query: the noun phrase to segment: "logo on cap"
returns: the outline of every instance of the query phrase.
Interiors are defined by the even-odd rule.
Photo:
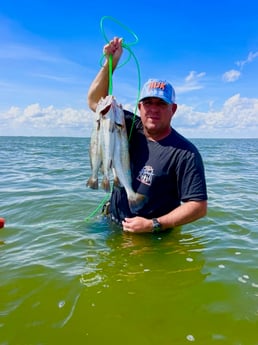
[[[149,84],[149,89],[160,89],[165,90],[166,83],[165,82],[151,81]]]

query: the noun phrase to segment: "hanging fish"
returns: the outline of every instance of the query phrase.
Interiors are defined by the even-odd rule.
[[[117,103],[114,96],[109,95],[99,101],[95,115],[95,121],[91,138],[90,149],[90,155],[92,174],[87,182],[87,186],[94,189],[98,189],[98,173],[101,168],[103,174],[102,187],[105,191],[110,191],[110,172],[113,171],[113,180],[115,185],[122,185],[126,191],[130,208],[132,212],[136,212],[146,202],[146,198],[144,195],[134,192],[132,188],[132,184],[129,153],[128,146],[128,139],[123,109],[122,106]]]

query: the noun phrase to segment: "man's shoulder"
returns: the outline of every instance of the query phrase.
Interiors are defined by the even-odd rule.
[[[180,149],[193,152],[194,153],[198,152],[198,150],[196,146],[188,139],[179,133],[174,129],[173,128],[172,135],[172,140],[174,145],[179,149]]]
[[[125,109],[123,109],[124,113],[125,119],[129,119],[128,120],[132,118],[134,114],[130,111]]]
[[[134,119],[132,118],[140,119],[140,117],[136,114],[131,111],[127,110],[128,109],[123,109],[124,113],[126,119]]]
[[[142,123],[140,117],[136,114],[128,110],[124,109],[124,112],[127,129],[128,128],[130,129],[132,125],[133,125],[135,129],[142,129]]]

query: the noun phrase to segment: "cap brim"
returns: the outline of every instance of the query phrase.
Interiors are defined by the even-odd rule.
[[[168,104],[173,104],[173,102],[161,97],[155,96],[149,95],[151,96],[145,96],[140,99],[139,98],[139,102],[143,101],[144,99],[151,98],[155,98],[160,99]]]

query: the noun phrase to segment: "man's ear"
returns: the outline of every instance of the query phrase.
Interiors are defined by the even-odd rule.
[[[177,109],[177,104],[173,103],[172,106],[172,111],[173,115],[174,115]]]

